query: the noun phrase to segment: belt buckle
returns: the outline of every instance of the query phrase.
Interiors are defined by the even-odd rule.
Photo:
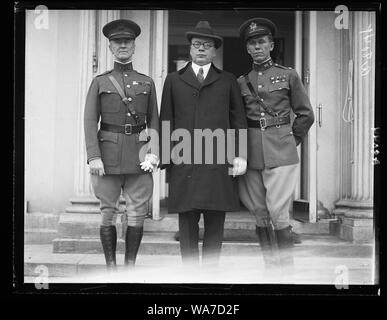
[[[131,135],[132,133],[132,124],[125,124],[124,127],[124,133],[127,135]],[[130,130],[128,131],[127,129],[129,126]]]
[[[266,118],[260,118],[259,121],[261,130],[263,131],[267,127]]]
[[[278,117],[280,115],[277,113],[275,113],[275,119],[277,123],[276,126],[276,128],[280,128],[281,126],[281,124],[278,124],[281,122]]]

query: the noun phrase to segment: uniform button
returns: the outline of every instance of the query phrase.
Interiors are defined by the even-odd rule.
[[[107,91],[107,93],[111,93],[111,91]]]
[[[123,75],[126,77],[129,75],[125,74]]]
[[[261,97],[261,101],[264,101],[263,97],[262,99]]]
[[[132,98],[130,97],[129,96],[128,101],[132,101]]]
[[[262,75],[262,72],[258,72],[258,75]]]
[[[263,86],[262,85],[258,85],[258,88],[262,88]]]
[[[128,114],[126,115],[130,117],[132,115],[130,113],[126,113]]]
[[[263,111],[261,114],[262,117],[266,115],[265,114]]]
[[[128,88],[130,88],[130,85],[125,86]]]

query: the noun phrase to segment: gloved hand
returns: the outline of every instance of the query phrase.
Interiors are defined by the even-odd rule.
[[[247,166],[247,161],[243,158],[239,157],[235,157],[237,158],[234,158],[233,163],[232,173],[233,177],[240,175],[242,175],[246,172]]]
[[[141,169],[145,171],[153,172],[157,167],[159,162],[159,158],[156,155],[149,153],[145,155],[144,161],[140,163]]]
[[[101,158],[96,158],[89,161],[90,170],[90,174],[94,175],[98,175],[100,176],[105,175],[104,166],[102,161]]]

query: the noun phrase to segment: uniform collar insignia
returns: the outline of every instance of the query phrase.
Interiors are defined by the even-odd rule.
[[[119,72],[132,71],[133,69],[132,62],[124,64],[117,61],[114,61],[114,70]]]
[[[256,71],[263,71],[268,69],[273,66],[274,63],[273,62],[271,58],[268,59],[268,60],[260,64],[254,63],[253,64],[253,69]]]

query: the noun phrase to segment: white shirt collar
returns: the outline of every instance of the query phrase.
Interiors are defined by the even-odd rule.
[[[209,63],[203,66],[197,65],[196,63],[192,62],[192,68],[196,76],[197,76],[198,73],[200,68],[203,68],[203,73],[204,79],[205,79],[208,73],[211,66],[211,63]]]
[[[132,63],[132,61],[124,62],[126,63],[122,62],[118,61],[119,60],[114,59],[114,62],[116,62],[120,64],[126,65],[127,64]]]

